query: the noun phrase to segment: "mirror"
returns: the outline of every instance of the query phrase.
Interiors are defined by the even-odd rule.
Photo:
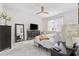
[[[20,42],[25,40],[24,37],[24,24],[15,24],[15,42]]]

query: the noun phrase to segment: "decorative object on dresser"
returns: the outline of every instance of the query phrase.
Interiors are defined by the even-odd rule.
[[[36,36],[40,35],[40,31],[38,30],[30,30],[28,31],[27,32],[27,40],[31,40],[32,39]]]
[[[0,24],[7,25],[7,22],[10,21],[11,21],[11,17],[7,14],[6,10],[2,10],[4,11],[0,13],[0,22],[3,22]]]
[[[0,51],[1,51],[7,48],[11,48],[11,26],[5,26],[7,25],[3,26],[5,25],[0,25]]]

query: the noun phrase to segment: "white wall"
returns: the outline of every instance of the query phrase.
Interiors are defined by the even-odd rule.
[[[45,18],[42,20],[46,23],[43,24],[44,26],[43,30],[46,31],[47,31],[46,28],[47,30],[47,26],[44,25],[47,25],[48,21],[51,20],[59,19],[60,21],[63,17],[63,24],[78,24],[78,9],[73,9],[75,10],[70,10],[59,14],[57,15],[46,18]]]
[[[64,14],[64,24],[78,24],[78,9],[74,9],[76,10],[71,10],[65,13]]]
[[[0,4],[0,14],[2,12],[3,8],[2,4]],[[0,23],[1,25],[1,21]],[[0,18],[0,20],[1,20],[1,19]]]
[[[8,7],[3,6],[5,7],[3,8],[7,10],[6,11],[12,18],[10,22],[7,23],[10,25],[12,25],[12,44],[14,44],[15,40],[15,24],[24,24],[25,28],[24,31],[25,29],[25,41],[27,38],[27,31],[29,28],[30,23],[34,23],[39,25],[39,30],[42,30],[42,23],[41,18],[38,17],[29,13],[28,11],[27,13],[28,9],[26,8],[25,8],[22,6],[19,7],[18,5],[17,8],[13,7],[12,8]]]
[[[0,11],[2,11],[2,4],[0,4]]]

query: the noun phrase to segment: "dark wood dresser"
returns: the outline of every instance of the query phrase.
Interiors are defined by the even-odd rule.
[[[38,30],[29,30],[31,31],[27,31],[27,40],[31,40],[32,39],[36,36],[40,35],[40,31]]]
[[[7,25],[3,26],[5,25],[0,25],[0,51],[1,51],[7,48],[11,48],[11,26],[5,26]]]

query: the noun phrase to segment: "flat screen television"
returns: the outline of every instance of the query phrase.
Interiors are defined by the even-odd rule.
[[[36,24],[30,24],[30,30],[38,30],[38,25]]]

